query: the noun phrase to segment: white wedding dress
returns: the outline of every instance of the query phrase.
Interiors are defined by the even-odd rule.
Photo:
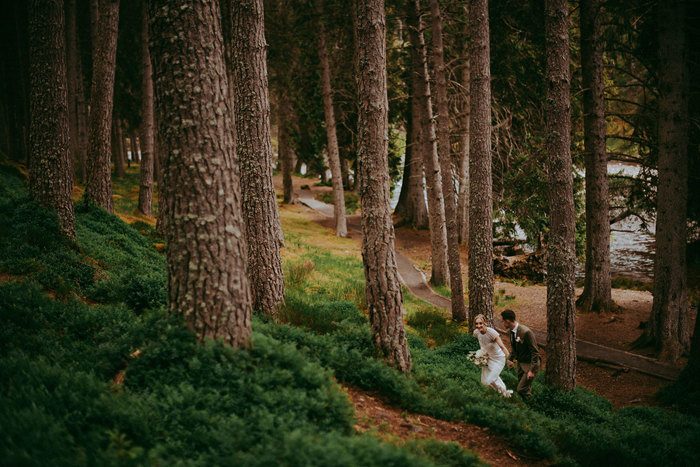
[[[488,356],[488,362],[487,366],[482,367],[481,384],[492,387],[505,397],[509,397],[513,392],[508,390],[499,375],[504,368],[506,359],[504,353],[497,342],[498,333],[494,328],[487,327],[485,333],[481,333],[478,329],[474,331],[474,335],[478,340],[481,348]]]

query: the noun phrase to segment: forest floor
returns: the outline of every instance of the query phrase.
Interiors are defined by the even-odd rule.
[[[494,434],[487,429],[464,422],[447,422],[423,415],[411,414],[384,402],[380,395],[346,386],[346,391],[356,410],[356,431],[371,432],[389,441],[420,439],[432,437],[444,441],[451,441],[478,454],[486,462],[493,465],[548,465],[545,460],[529,457],[506,439]],[[652,305],[652,294],[648,291],[625,289],[613,289],[612,296],[616,306],[615,312],[606,314],[580,313],[575,317],[577,338],[609,347],[651,356],[650,349],[632,349],[631,344],[643,333],[643,324],[648,320]],[[578,361],[576,378],[577,384],[607,398],[616,409],[627,406],[660,406],[655,396],[658,390],[671,382],[636,371],[611,365]],[[494,285],[496,300],[496,313],[508,307],[515,311],[519,321],[534,329],[546,331],[546,285],[514,280],[497,280]],[[399,226],[395,231],[397,249],[420,269],[426,277],[430,277],[430,243],[429,232]],[[314,186],[314,180],[294,177],[295,192],[306,197],[332,190],[328,187]],[[358,212],[347,217],[349,236],[360,241],[361,220]],[[310,219],[333,230],[333,219],[322,215],[312,209],[304,207]],[[466,245],[462,245],[462,269],[467,284]],[[275,177],[275,186],[281,190],[281,177]],[[695,319],[696,309],[691,311],[691,330]],[[576,288],[577,296],[582,289]]]
[[[643,326],[649,317],[652,305],[652,294],[648,291],[625,289],[613,289],[612,298],[616,305],[616,311],[607,314],[579,313],[576,317],[576,331],[577,337],[594,343],[651,357],[651,349],[632,349],[631,344],[643,333]],[[655,398],[656,391],[671,382],[628,369],[604,364],[597,364],[579,361],[577,365],[577,384],[609,399],[615,409],[626,406],[652,406],[659,405]],[[519,321],[534,329],[546,331],[546,285],[514,280],[501,280],[497,278],[494,285],[497,298],[496,313],[508,307],[515,311]],[[430,277],[430,239],[428,230],[417,230],[406,227],[397,227],[395,231],[397,249],[413,261],[426,277]],[[331,187],[315,186],[312,179],[294,177],[295,192],[306,191],[312,195],[331,190]],[[360,240],[360,217],[358,213],[347,216],[349,235]],[[309,218],[329,228],[334,228],[333,221],[309,209]],[[467,256],[466,245],[462,245],[462,269],[466,285]],[[697,309],[691,309],[690,329],[693,329]],[[275,177],[276,186],[281,190],[281,177]],[[684,367],[685,361],[680,361],[679,367]],[[582,290],[578,287],[575,293],[580,294]]]

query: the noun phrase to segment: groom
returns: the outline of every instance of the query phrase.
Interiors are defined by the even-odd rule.
[[[536,373],[539,369],[540,363],[540,356],[539,351],[534,333],[530,329],[516,321],[515,314],[513,310],[504,310],[501,314],[505,328],[509,331],[512,352],[508,364],[509,369],[514,367],[513,360],[518,361],[518,382],[517,391],[524,399],[530,397],[532,393],[531,386]]]

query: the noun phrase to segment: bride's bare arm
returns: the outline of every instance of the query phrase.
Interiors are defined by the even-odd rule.
[[[510,354],[509,352],[502,341],[500,336],[496,336],[496,341],[499,347],[501,348],[505,355],[507,360],[510,358]]]

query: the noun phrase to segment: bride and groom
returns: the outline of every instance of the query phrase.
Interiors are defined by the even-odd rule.
[[[512,310],[504,310],[501,314],[504,326],[509,333],[511,346],[511,352],[506,348],[497,331],[487,325],[485,317],[481,314],[476,316],[474,322],[474,336],[478,339],[481,349],[488,357],[487,364],[482,367],[481,381],[484,385],[492,387],[505,397],[510,397],[514,391],[507,389],[500,376],[507,359],[509,368],[513,368],[515,360],[518,365],[518,385],[516,391],[524,398],[531,397],[531,385],[540,364],[540,358],[539,351],[534,333],[530,329],[516,321],[515,314]]]

